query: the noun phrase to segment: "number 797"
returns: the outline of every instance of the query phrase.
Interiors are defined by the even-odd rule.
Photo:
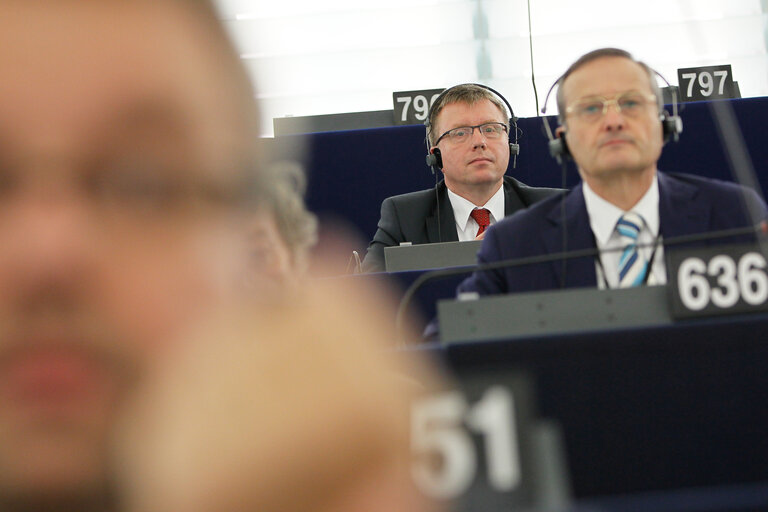
[[[681,76],[683,80],[687,80],[687,91],[686,96],[691,98],[694,84],[697,80],[701,88],[700,93],[705,97],[711,96],[714,91],[714,79],[712,74],[706,70],[698,74],[698,81],[696,78],[698,73],[683,73]],[[723,95],[726,80],[728,73],[726,69],[713,72],[715,78],[719,78],[718,91],[718,95]]]

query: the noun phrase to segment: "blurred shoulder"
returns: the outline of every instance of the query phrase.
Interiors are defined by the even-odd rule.
[[[501,220],[491,227],[496,229],[501,233],[507,233],[519,230],[532,230],[543,229],[551,224],[549,220],[554,210],[560,208],[564,200],[571,192],[561,189],[543,189],[550,191],[546,197],[525,209],[520,210],[509,216]]]
[[[530,186],[510,176],[505,175],[504,178],[505,186],[510,187],[518,192],[524,203],[531,205],[552,196],[558,195],[565,190],[559,188],[539,187]]]

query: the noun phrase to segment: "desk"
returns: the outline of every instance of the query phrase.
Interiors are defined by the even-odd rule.
[[[446,347],[434,346],[418,348],[443,361],[460,380],[476,373],[522,367],[534,376],[540,416],[557,421],[563,429],[570,476],[575,497],[582,503],[596,504],[611,510],[768,510],[768,315],[756,315],[692,321],[666,326],[615,331],[454,344]]]
[[[436,306],[439,299],[453,299],[456,294],[456,288],[472,271],[467,269],[465,273],[439,279],[430,280],[418,288],[407,307],[406,311],[415,323],[412,324],[417,331],[422,332],[430,320],[436,318],[437,314]],[[335,277],[330,279],[347,279],[362,284],[372,284],[383,285],[390,289],[394,290],[394,295],[398,300],[402,300],[403,292],[421,276],[429,271],[418,270],[387,273],[379,273],[363,274]]]

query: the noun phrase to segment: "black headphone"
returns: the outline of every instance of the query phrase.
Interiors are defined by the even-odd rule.
[[[659,117],[662,127],[662,131],[663,141],[665,144],[670,141],[677,142],[680,134],[683,130],[683,125],[682,120],[678,114],[678,108],[677,93],[664,76],[654,69],[648,68],[666,83],[672,95],[672,106],[673,112],[671,115],[666,110],[662,110]],[[549,140],[548,145],[550,155],[561,163],[563,158],[568,159],[572,158],[565,136],[564,130],[555,136],[552,132],[546,117],[542,117],[545,131]],[[541,113],[546,115],[546,108],[548,100],[555,87],[559,85],[563,79],[563,75],[561,75],[550,88],[546,96],[544,106]]]
[[[429,138],[429,132],[431,127],[430,120],[432,116],[432,109],[435,105],[439,105],[446,94],[457,87],[467,85],[473,85],[489,91],[496,95],[506,106],[510,115],[509,122],[510,130],[514,132],[514,142],[510,140],[509,144],[510,156],[514,157],[513,164],[513,169],[516,165],[516,157],[520,152],[520,147],[518,143],[518,134],[517,119],[509,102],[497,91],[485,85],[474,83],[466,83],[451,87],[443,91],[432,103],[426,117],[425,124],[427,131],[425,142],[427,146],[426,164],[431,168],[433,173],[435,173],[435,168],[442,169],[443,165],[441,153],[439,147],[432,150]]]

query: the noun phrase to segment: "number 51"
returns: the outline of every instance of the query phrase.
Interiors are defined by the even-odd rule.
[[[487,389],[477,403],[469,404],[460,392],[448,392],[415,404],[412,414],[412,447],[416,458],[412,468],[412,474],[417,485],[428,495],[443,499],[451,499],[462,495],[469,489],[478,471],[478,459],[470,433],[463,425],[482,437],[485,447],[485,459],[487,466],[487,475],[491,488],[499,492],[512,491],[521,481],[521,471],[516,428],[513,396],[506,387],[494,386]],[[430,455],[438,457],[442,464],[436,465],[429,462],[434,460]]]

